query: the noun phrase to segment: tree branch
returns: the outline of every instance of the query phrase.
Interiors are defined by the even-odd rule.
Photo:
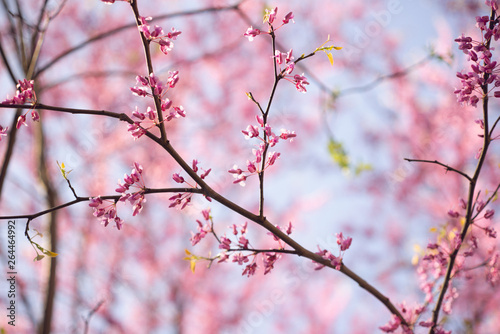
[[[429,160],[413,159],[405,158],[403,159],[409,162],[421,162],[425,163],[436,164],[445,167],[446,170],[448,171],[452,171],[461,175],[467,179],[467,180],[471,181],[471,177],[469,176],[465,173],[461,171],[442,163],[436,160]]]

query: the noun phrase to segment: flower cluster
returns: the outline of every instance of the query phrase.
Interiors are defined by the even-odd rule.
[[[179,79],[178,71],[169,71],[169,76],[165,84],[161,81],[152,73],[148,77],[144,76],[136,76],[137,85],[130,88],[133,94],[142,97],[148,97],[152,98],[156,95],[161,101],[161,109],[163,116],[163,120],[159,121],[157,111],[150,107],[144,112],[139,111],[137,105],[132,114],[133,118],[135,119],[134,123],[128,125],[128,130],[135,139],[139,138],[147,132],[147,130],[162,122],[168,122],[175,118],[183,117],[187,116],[182,105],[178,106],[174,106],[171,100],[165,97],[168,90],[175,87]],[[148,91],[147,87],[149,87],[150,94]]]
[[[207,233],[211,232],[213,229],[213,222],[212,218],[210,214],[210,209],[205,209],[207,210],[202,210],[202,213],[205,223],[203,223],[199,220],[195,220],[198,224],[198,231],[196,234],[192,232],[191,231],[191,236],[190,240],[193,247],[197,244],[205,237]]]
[[[21,105],[27,103],[35,105],[37,101],[36,95],[34,89],[34,81],[32,80],[23,79],[18,81],[16,93],[14,97],[5,99],[2,103],[5,104],[17,104]],[[18,117],[16,128],[19,129],[23,125],[27,126],[26,122],[26,118],[27,114],[31,111],[31,116],[32,120],[38,122],[40,118],[39,113],[34,109],[28,111],[24,114]],[[4,128],[0,126],[0,139],[3,134],[5,137],[8,127]]]
[[[120,201],[124,202],[128,200],[133,206],[133,216],[137,215],[141,211],[143,207],[143,203],[146,202],[144,197],[145,185],[142,176],[143,171],[143,167],[136,162],[134,162],[132,171],[130,175],[125,174],[124,179],[124,183],[118,182],[118,187],[114,190],[122,194]],[[133,187],[137,190],[133,192],[129,192],[131,187]]]
[[[435,295],[435,289],[439,289],[439,280],[445,277],[449,265],[450,255],[455,251],[460,250],[457,260],[453,269],[452,277],[456,278],[465,273],[465,259],[476,254],[479,244],[479,238],[473,228],[466,236],[464,240],[462,240],[459,226],[465,224],[467,205],[468,203],[463,199],[459,199],[458,210],[452,209],[447,212],[448,216],[452,219],[450,223],[437,230],[437,237],[435,242],[429,242],[423,255],[422,260],[418,262],[417,272],[420,282],[420,289],[425,293],[425,304],[427,305],[433,302]],[[487,237],[496,238],[496,231],[490,226],[484,227],[479,225],[477,222],[484,219],[489,221],[494,215],[494,210],[485,210],[487,203],[477,198],[473,206],[476,213],[473,217],[472,226],[480,229],[484,231]],[[452,304],[454,300],[458,298],[458,290],[452,285],[454,281],[450,280],[449,287],[444,296],[443,309],[443,313],[450,314],[452,311]],[[498,280],[498,269],[496,265],[495,253],[485,262],[486,278],[492,284]],[[431,327],[433,322],[420,322],[419,325],[425,327]],[[443,333],[447,333],[443,329],[439,329]]]
[[[144,37],[150,41],[154,42],[159,44],[161,50],[166,56],[170,50],[171,51],[174,46],[172,40],[176,40],[177,36],[181,34],[181,31],[176,30],[175,28],[171,28],[171,31],[165,34],[163,30],[159,25],[155,25],[153,30],[147,23],[147,22],[152,20],[152,17],[142,17],[142,15],[139,19],[141,23],[138,27],[139,31],[143,33]]]
[[[170,208],[180,206],[181,210],[185,208],[191,201],[193,193],[179,193],[169,198],[171,202],[169,206]],[[195,158],[192,163],[192,168],[195,173],[201,172],[200,177],[201,179],[205,179],[209,174],[211,172],[211,168],[207,170],[198,168],[198,162]],[[181,184],[184,183],[193,188],[197,188],[197,185],[192,185],[185,180],[179,173],[173,173],[172,177],[174,181]],[[211,201],[210,197],[204,196],[209,201]]]
[[[270,10],[266,8],[263,22],[268,23],[270,27],[270,31],[265,34],[269,34],[271,31],[275,31],[284,25],[289,23],[291,20],[294,24],[296,22],[293,20],[294,16],[292,12],[287,13],[282,21],[281,25],[275,28],[272,26],[276,18],[277,13],[278,9],[276,6],[275,8]],[[250,28],[248,28],[244,35],[246,37],[251,41],[257,36],[265,32],[258,29],[254,29],[252,25]]]
[[[291,82],[295,85],[297,90],[304,93],[306,92],[305,86],[310,84],[309,83],[304,75],[305,74],[299,75],[300,74],[291,75],[291,74],[295,68],[295,64],[293,61],[294,57],[292,55],[293,51],[291,48],[287,53],[283,53],[277,49],[275,52],[274,58],[280,70],[280,76],[285,79]],[[284,69],[281,68],[282,65],[286,65]]]
[[[255,274],[258,268],[257,259],[258,255],[261,254],[262,263],[264,268],[264,275],[269,274],[274,267],[277,260],[281,258],[281,254],[278,252],[273,252],[271,249],[269,252],[265,251],[254,252],[248,255],[244,255],[241,251],[252,251],[250,248],[250,241],[246,238],[247,226],[247,221],[239,228],[234,224],[228,227],[232,230],[232,234],[238,239],[235,243],[234,249],[231,247],[232,241],[225,235],[220,238],[219,243],[219,248],[225,250],[220,254],[218,255],[219,259],[218,263],[225,262],[230,258],[229,252],[233,252],[232,258],[232,262],[236,262],[240,265],[246,264],[242,274],[249,277]],[[291,234],[293,229],[291,221],[286,229],[286,234]],[[280,239],[271,233],[267,233],[273,235],[274,240],[279,242],[279,249],[283,249],[283,245],[281,244]],[[249,260],[251,256],[253,260]],[[281,230],[279,226],[276,227]]]
[[[495,214],[495,210],[491,209],[485,210],[486,204],[484,201],[478,199],[475,203],[475,208],[478,215],[484,211],[484,213],[481,218],[475,218],[473,221],[473,225],[478,228],[484,231],[487,236],[491,238],[496,238],[497,234],[496,230],[493,227],[489,226],[484,227],[478,224],[478,221],[482,219],[491,220]],[[459,199],[459,206],[462,210],[461,209],[461,213],[457,211],[451,209],[448,211],[448,215],[453,218],[465,217],[466,203],[463,199]],[[466,252],[466,256],[469,256],[473,255],[473,247],[470,251]],[[470,238],[476,239],[472,233]],[[461,246],[459,244],[457,247]]]
[[[123,224],[123,220],[117,216],[116,201],[104,200],[99,196],[88,199],[90,200],[89,206],[93,208],[93,215],[99,219],[104,226],[107,226],[111,221],[114,222],[118,230],[120,230]]]
[[[143,209],[143,203],[147,201],[144,197],[145,186],[142,178],[143,168],[136,162],[134,162],[133,169],[130,175],[125,174],[123,183],[118,180],[118,186],[115,191],[122,194],[119,201],[124,202],[128,200],[133,206],[133,216],[137,215]],[[113,221],[118,229],[120,230],[123,224],[123,220],[117,216],[116,201],[103,200],[99,195],[98,197],[90,198],[89,206],[93,208],[94,212],[93,213],[95,217],[99,218],[104,226],[108,225],[110,221]],[[137,188],[137,191],[130,192],[131,187]]]
[[[500,28],[498,19],[491,20],[489,16],[476,16],[476,26],[481,30],[481,41],[475,41],[470,37],[462,35],[455,40],[459,45],[459,49],[468,55],[469,60],[472,62],[471,67],[472,71],[466,72],[458,72],[457,77],[461,79],[461,83],[462,87],[453,91],[457,96],[458,102],[476,107],[479,100],[484,97],[483,87],[493,83],[493,87],[486,94],[500,87],[500,79],[497,61],[492,61],[492,48],[489,47],[492,37],[496,42],[500,37]],[[500,89],[493,92],[493,97],[500,98]],[[492,1],[488,3],[496,12],[496,2]]]
[[[406,322],[406,325],[402,323],[400,318],[393,314],[390,321],[385,325],[378,328],[383,332],[388,333],[392,333],[396,331],[401,326],[401,333],[406,334],[414,334],[414,327],[417,325],[424,328],[431,328],[435,323],[430,319],[426,321],[418,321],[426,309],[426,306],[422,305],[418,305],[414,307],[407,307],[404,302],[399,305],[400,312]],[[442,326],[435,326],[433,333],[442,334],[451,334],[451,331],[447,331],[442,328]]]
[[[344,237],[342,232],[337,234],[336,233],[337,241],[337,245],[339,246],[340,252],[339,256],[335,256],[329,251],[322,249],[318,246],[319,251],[315,253],[319,255],[324,259],[328,260],[331,264],[336,270],[340,270],[342,263],[343,258],[345,251],[349,249],[351,245],[352,241],[352,237]],[[316,262],[316,266],[315,270],[319,270],[325,267],[325,265]]]
[[[291,75],[295,67],[295,63],[293,62],[292,49],[287,53],[283,53],[278,50],[275,51],[275,55],[273,56],[280,67],[280,77],[285,79],[293,83],[298,91],[305,93],[306,91],[305,86],[310,84],[304,74],[300,75],[299,74]],[[282,21],[282,24],[276,28],[273,27],[273,23],[276,19],[278,9],[277,7],[271,10],[266,9],[264,19],[264,23],[268,23],[270,27],[268,34],[275,31],[284,25],[289,23],[290,21],[294,22],[294,16],[292,12],[288,13]],[[251,41],[257,36],[261,34],[261,30],[249,27],[244,35],[246,37]],[[285,64],[285,68],[281,69],[281,64]]]
[[[247,177],[257,174],[274,164],[279,157],[281,153],[273,152],[267,153],[267,147],[273,147],[278,143],[280,139],[293,141],[296,136],[295,132],[284,129],[281,129],[281,135],[276,135],[269,124],[264,124],[263,117],[259,116],[255,116],[259,126],[248,125],[246,130],[241,130],[246,139],[257,138],[262,141],[258,147],[258,149],[253,149],[252,151],[255,157],[252,161],[247,160],[247,165],[245,170],[238,168],[237,164],[227,172],[231,173],[236,180],[232,183],[238,183],[244,187]],[[263,157],[267,154],[267,158],[264,164],[262,165]],[[263,133],[263,137],[260,136],[260,129]]]

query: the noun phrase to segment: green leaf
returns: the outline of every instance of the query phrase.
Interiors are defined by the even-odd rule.
[[[341,143],[336,141],[332,139],[331,138],[328,144],[328,148],[330,155],[335,163],[340,167],[343,169],[348,169],[349,167],[349,158],[346,153]]]
[[[35,242],[33,241],[30,242],[35,245],[42,253],[50,257],[56,257],[58,254],[49,250],[46,249],[41,246]],[[39,259],[38,258],[41,255],[37,256],[37,260],[37,261],[41,259],[43,256]]]
[[[45,256],[41,254],[38,254],[33,260],[34,262],[42,260]]]
[[[370,171],[374,168],[369,164],[363,163],[361,163],[357,165],[355,169],[355,174],[358,175],[363,172],[366,171]]]
[[[327,53],[328,58],[332,66],[334,65],[333,55],[331,53]]]

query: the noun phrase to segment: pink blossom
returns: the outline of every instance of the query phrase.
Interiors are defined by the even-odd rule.
[[[264,128],[264,132],[265,132],[267,136],[271,136],[272,134],[272,129],[270,125],[268,124],[266,124]]]
[[[293,63],[289,63],[285,69],[285,74],[289,75],[290,74],[292,73],[295,67],[295,63],[291,62]]]
[[[291,21],[294,23],[295,23],[294,19],[293,21],[294,15],[292,12],[288,12],[290,13],[286,14],[285,18],[283,20],[283,24],[288,24],[290,20]]]
[[[400,318],[395,315],[392,315],[392,317],[390,321],[385,325],[381,327],[378,328],[381,330],[387,333],[391,333],[398,329],[401,323],[401,322]]]
[[[146,130],[142,128],[138,122],[133,123],[135,124],[129,124],[127,128],[128,128],[128,133],[129,131],[133,138],[134,136],[134,140],[136,140],[142,137],[146,132]]]
[[[191,235],[192,235],[190,239],[192,246],[194,246],[199,243],[202,239],[204,235],[200,234],[202,233],[198,233],[194,234],[191,230]]]
[[[277,136],[273,134],[272,133],[268,140],[268,144],[269,142],[270,147],[274,147],[279,141],[280,137]]]
[[[118,187],[114,190],[117,192],[122,193],[126,192],[129,188],[129,186],[127,184],[123,185],[120,183],[118,183]]]
[[[487,203],[482,202],[484,201],[478,200],[476,203],[477,207],[476,208],[477,212],[478,212],[482,211],[486,204]]]
[[[272,24],[274,21],[276,17],[278,9],[276,6],[274,9],[270,10],[266,9],[265,12],[264,21],[263,21],[264,23],[267,22],[270,24]]]
[[[0,142],[2,138],[2,136],[7,136],[7,132],[9,127],[7,127],[3,128],[0,124]]]
[[[434,322],[430,319],[426,321],[423,321],[419,322],[419,325],[422,327],[429,328],[433,326],[434,324]]]
[[[323,258],[329,261],[330,261],[331,265],[337,270],[340,270],[342,263],[342,257],[337,257],[330,252],[326,250],[321,250],[320,248],[319,252],[315,252]],[[322,269],[325,265],[318,263],[318,266],[314,269],[317,270]]]
[[[237,235],[238,233],[236,224],[234,224],[231,226],[229,227],[233,229],[233,235]]]
[[[149,84],[149,79],[147,77],[138,75],[137,77],[136,75],[136,79],[137,83],[138,83],[144,86],[148,86]]]
[[[202,210],[202,214],[204,218],[204,219],[208,221],[210,218],[210,209],[205,209],[207,210]]]
[[[240,247],[244,249],[248,249],[249,242],[250,241],[243,236],[240,236],[239,240],[238,240]]]
[[[241,231],[240,229],[241,234],[245,234],[247,230],[247,224],[248,224],[246,221],[245,223],[241,225]]]
[[[103,203],[102,199],[98,196],[99,197],[89,198],[89,205],[90,207],[94,207],[94,208],[99,206]]]
[[[145,115],[144,113],[139,112],[138,107],[136,106],[134,111],[132,112],[132,116],[140,120],[144,120],[146,116]]]
[[[491,219],[494,215],[495,211],[493,210],[486,210],[485,215],[484,213],[484,218],[487,219]]]
[[[255,162],[258,163],[260,163],[262,160],[262,154],[265,148],[264,144],[263,146],[262,144],[259,149],[260,150],[257,150],[253,149],[252,151],[256,158]]]
[[[252,263],[252,264],[247,265],[244,270],[242,274],[243,275],[247,275],[247,277],[249,277],[255,274],[257,268],[257,264],[256,263]]]
[[[159,42],[161,52],[165,54],[166,55],[173,49],[174,45],[175,44],[171,41],[166,39],[161,39]]]
[[[23,125],[27,126],[26,121],[26,116],[25,114],[20,116],[19,115],[17,122],[16,128],[18,129]]]
[[[170,88],[174,88],[178,81],[179,80],[178,71],[169,71],[169,76],[167,80],[167,84],[168,84]]]
[[[276,59],[276,63],[281,65],[284,61],[284,54],[282,53],[278,50],[277,51],[276,49],[274,58]]]
[[[220,238],[220,242],[219,247],[220,249],[224,249],[229,250],[230,248],[231,240],[224,236]]]
[[[258,115],[255,117],[257,122],[258,122],[261,127],[264,127],[264,124],[263,117],[259,115]]]
[[[258,128],[253,126],[254,125],[248,125],[246,129],[247,130],[242,130],[242,132],[245,136],[246,139],[254,138],[259,136],[259,132]]]
[[[264,271],[264,275],[268,274],[274,267],[275,262],[280,258],[280,257],[278,253],[265,253],[263,259],[264,266],[265,270]]]
[[[142,193],[140,197],[133,206],[133,216],[135,216],[141,212],[143,208],[143,203],[146,202],[146,199],[145,199],[143,194]]]
[[[269,156],[268,162],[268,166],[270,166],[274,164],[277,158],[279,158],[280,154],[281,153],[275,152],[271,152]]]
[[[461,198],[459,199],[460,205],[462,208],[462,209],[466,209],[467,205],[467,204],[464,199]]]
[[[208,170],[204,171],[205,172],[201,174],[200,177],[202,179],[204,179],[208,176],[212,169],[210,167]]]
[[[142,97],[148,96],[148,94],[144,87],[131,87],[130,89],[134,95]]]
[[[286,233],[289,235],[292,233],[293,227],[291,222],[289,222],[286,230]]]
[[[40,120],[40,116],[38,112],[37,111],[33,109],[31,112],[31,114],[32,120],[38,122]]]
[[[296,88],[299,92],[303,92],[303,93],[307,92],[305,85],[309,85],[309,82],[308,82],[306,77],[303,74],[301,75],[296,74],[293,78]]]
[[[497,233],[495,229],[491,227],[486,227],[484,230],[487,236],[491,238],[495,238],[497,237]]]
[[[226,251],[222,252],[220,255],[220,260],[219,258],[218,263],[226,262],[229,257],[229,256]]]
[[[170,33],[169,31],[166,35],[161,27],[156,25],[152,31],[150,26],[147,25],[147,21],[151,21],[153,19],[150,17],[143,17],[141,16],[139,20],[141,21],[141,25],[138,26],[139,31],[143,33],[143,34],[147,39],[156,43],[160,46],[160,51],[166,55],[173,49],[174,43],[170,40],[174,40],[182,33],[174,28],[173,27]]]
[[[240,169],[239,169],[237,165],[234,165],[232,169],[228,170],[229,173],[236,174],[238,175],[242,173],[243,171]]]
[[[161,108],[163,112],[164,111],[165,111],[169,109],[172,105],[172,101],[167,98],[165,98],[162,102]]]
[[[250,28],[248,28],[244,35],[244,36],[248,38],[249,41],[253,41],[253,40],[256,36],[260,35],[261,31],[258,29],[253,29],[252,25]]]
[[[118,230],[122,230],[121,229],[123,225],[123,220],[119,217],[115,217],[114,219],[115,225]]]
[[[247,176],[243,175],[244,174],[236,175],[235,173],[234,177],[235,175],[236,180],[232,182],[235,184],[238,183],[242,186],[245,186],[245,183]]]
[[[240,265],[249,261],[248,257],[242,254],[243,253],[239,253],[234,255],[233,256],[232,262],[236,262]]]
[[[176,40],[177,36],[179,36],[181,33],[181,31],[179,31],[172,27],[170,32],[167,33],[167,37],[173,40]]]
[[[340,247],[341,251],[346,251],[350,246],[352,242],[352,238],[350,237],[344,238],[342,232],[338,234],[337,235],[337,244],[341,246]]]
[[[248,172],[253,173],[254,173],[258,170],[257,169],[254,163],[247,160],[247,166]]]
[[[184,200],[184,204],[183,202],[180,208],[182,211],[191,201],[192,196],[190,195],[188,196],[186,196]]]
[[[174,181],[178,183],[183,183],[185,182],[184,178],[177,173],[174,173],[173,176],[172,175]]]
[[[185,111],[182,105],[178,107],[174,107],[174,109],[177,114],[176,118],[177,117],[184,117],[186,116]]]
[[[294,131],[290,131],[285,129],[281,129],[281,133],[280,138],[285,140],[290,139],[290,141],[293,141],[293,138],[297,137]]]

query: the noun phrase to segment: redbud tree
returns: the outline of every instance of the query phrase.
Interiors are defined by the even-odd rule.
[[[145,0],[105,0],[92,2],[28,1],[3,1],[0,46],[3,85],[0,124],[2,167],[0,172],[1,222],[16,227],[15,248],[2,243],[2,260],[16,262],[15,318],[1,327],[8,332],[144,332],[231,333],[280,332],[493,333],[499,331],[499,266],[495,208],[500,186],[497,140],[500,115],[497,110],[500,82],[496,50],[500,34],[497,1],[430,4],[436,11],[448,11],[447,21],[436,24],[433,44],[409,53],[408,39],[397,34],[401,16],[411,6],[400,1],[364,3],[360,1],[277,2],[269,7],[258,1],[220,1],[159,3]],[[455,20],[461,31],[453,36]],[[2,293],[2,306],[11,303]]]

